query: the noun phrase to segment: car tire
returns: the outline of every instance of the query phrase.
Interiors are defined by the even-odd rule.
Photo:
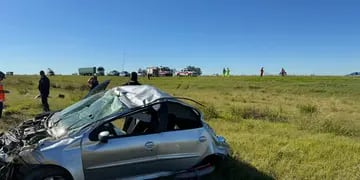
[[[44,167],[42,168],[38,168],[31,171],[24,179],[25,180],[45,180],[49,179],[54,180],[73,180],[72,176],[66,171],[60,168],[56,167]]]

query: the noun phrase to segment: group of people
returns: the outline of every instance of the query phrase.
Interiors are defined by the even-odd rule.
[[[132,72],[130,75],[130,80],[123,84],[122,83],[123,87],[125,85],[141,85],[138,81],[138,76],[136,72]],[[99,83],[97,79],[97,77],[98,76],[94,75],[88,79],[87,84],[88,82],[88,86],[90,90],[90,91],[95,88],[95,87],[99,85]]]
[[[226,76],[230,76],[230,69],[228,68],[223,68],[223,74],[224,78]],[[286,76],[287,74],[287,73],[284,68],[282,68],[279,74],[282,76]],[[265,72],[264,67],[261,67],[260,72],[260,77],[263,77]]]
[[[46,76],[44,72],[45,71],[40,71],[40,75],[41,77],[39,81],[38,88],[38,89],[40,93],[41,100],[43,107],[43,111],[46,112],[50,111],[50,110],[47,98],[48,98],[49,94],[50,85],[50,81]],[[2,81],[6,78],[4,73],[0,71],[0,118],[2,117],[2,113],[4,106],[5,97],[5,93],[10,93],[10,91],[4,89],[4,85],[3,85]]]
[[[279,74],[282,76],[286,76],[287,74],[287,73],[284,68],[282,68]],[[264,67],[261,67],[260,72],[260,76],[263,77],[264,75]]]
[[[226,77],[224,76],[229,77],[230,75],[230,70],[227,66],[227,68],[223,68],[223,76]]]
[[[48,99],[50,91],[50,82],[49,78],[45,75],[45,72],[41,70],[40,73],[40,77],[41,75],[38,85],[38,89],[40,94],[39,96],[41,99],[43,111],[46,112],[50,111],[49,105],[48,103]],[[0,119],[1,119],[4,106],[5,97],[5,93],[11,93],[7,90],[5,90],[2,81],[6,78],[4,73],[0,71]],[[130,75],[130,80],[122,85],[141,85],[138,81],[138,77],[136,72],[132,72]],[[99,83],[96,75],[95,75],[88,79],[88,86],[90,90],[94,89],[95,87],[99,85]]]

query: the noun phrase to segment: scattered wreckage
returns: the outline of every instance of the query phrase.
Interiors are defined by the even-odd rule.
[[[215,163],[229,155],[229,147],[224,138],[216,135],[209,125],[203,120],[203,116],[200,111],[186,103],[154,87],[146,85],[139,86],[121,86],[87,96],[78,102],[60,111],[43,114],[24,122],[18,126],[0,135],[0,179],[24,179],[28,180],[49,179],[74,179],[79,180],[131,178],[142,179],[155,178],[165,176],[171,176],[185,178],[207,174],[213,171]]]

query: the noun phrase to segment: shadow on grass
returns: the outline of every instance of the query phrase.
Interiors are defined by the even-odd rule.
[[[230,157],[229,158],[220,162],[218,162],[215,171],[207,175],[199,177],[191,178],[187,178],[189,179],[184,178],[166,177],[156,178],[156,180],[172,180],[176,179],[181,180],[275,180],[275,178],[265,173],[258,170],[254,167],[249,164],[236,159],[237,158]]]
[[[219,163],[215,171],[212,173],[208,175],[201,178],[199,179],[204,179],[215,180],[220,179],[225,180],[237,180],[241,179],[248,180],[274,180],[275,178],[265,173],[258,170],[254,167],[247,163],[241,161],[231,157],[226,160],[222,162]]]
[[[2,132],[8,130],[10,128],[18,125],[25,120],[29,118],[27,118],[21,115],[17,114],[6,114],[6,116],[3,116],[0,120],[0,132]]]

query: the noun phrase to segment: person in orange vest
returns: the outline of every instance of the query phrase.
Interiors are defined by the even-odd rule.
[[[4,73],[0,71],[0,120],[2,116],[2,113],[4,105],[5,97],[5,93],[9,93],[9,91],[5,90],[4,90],[2,82],[3,79],[5,79],[5,75]]]

